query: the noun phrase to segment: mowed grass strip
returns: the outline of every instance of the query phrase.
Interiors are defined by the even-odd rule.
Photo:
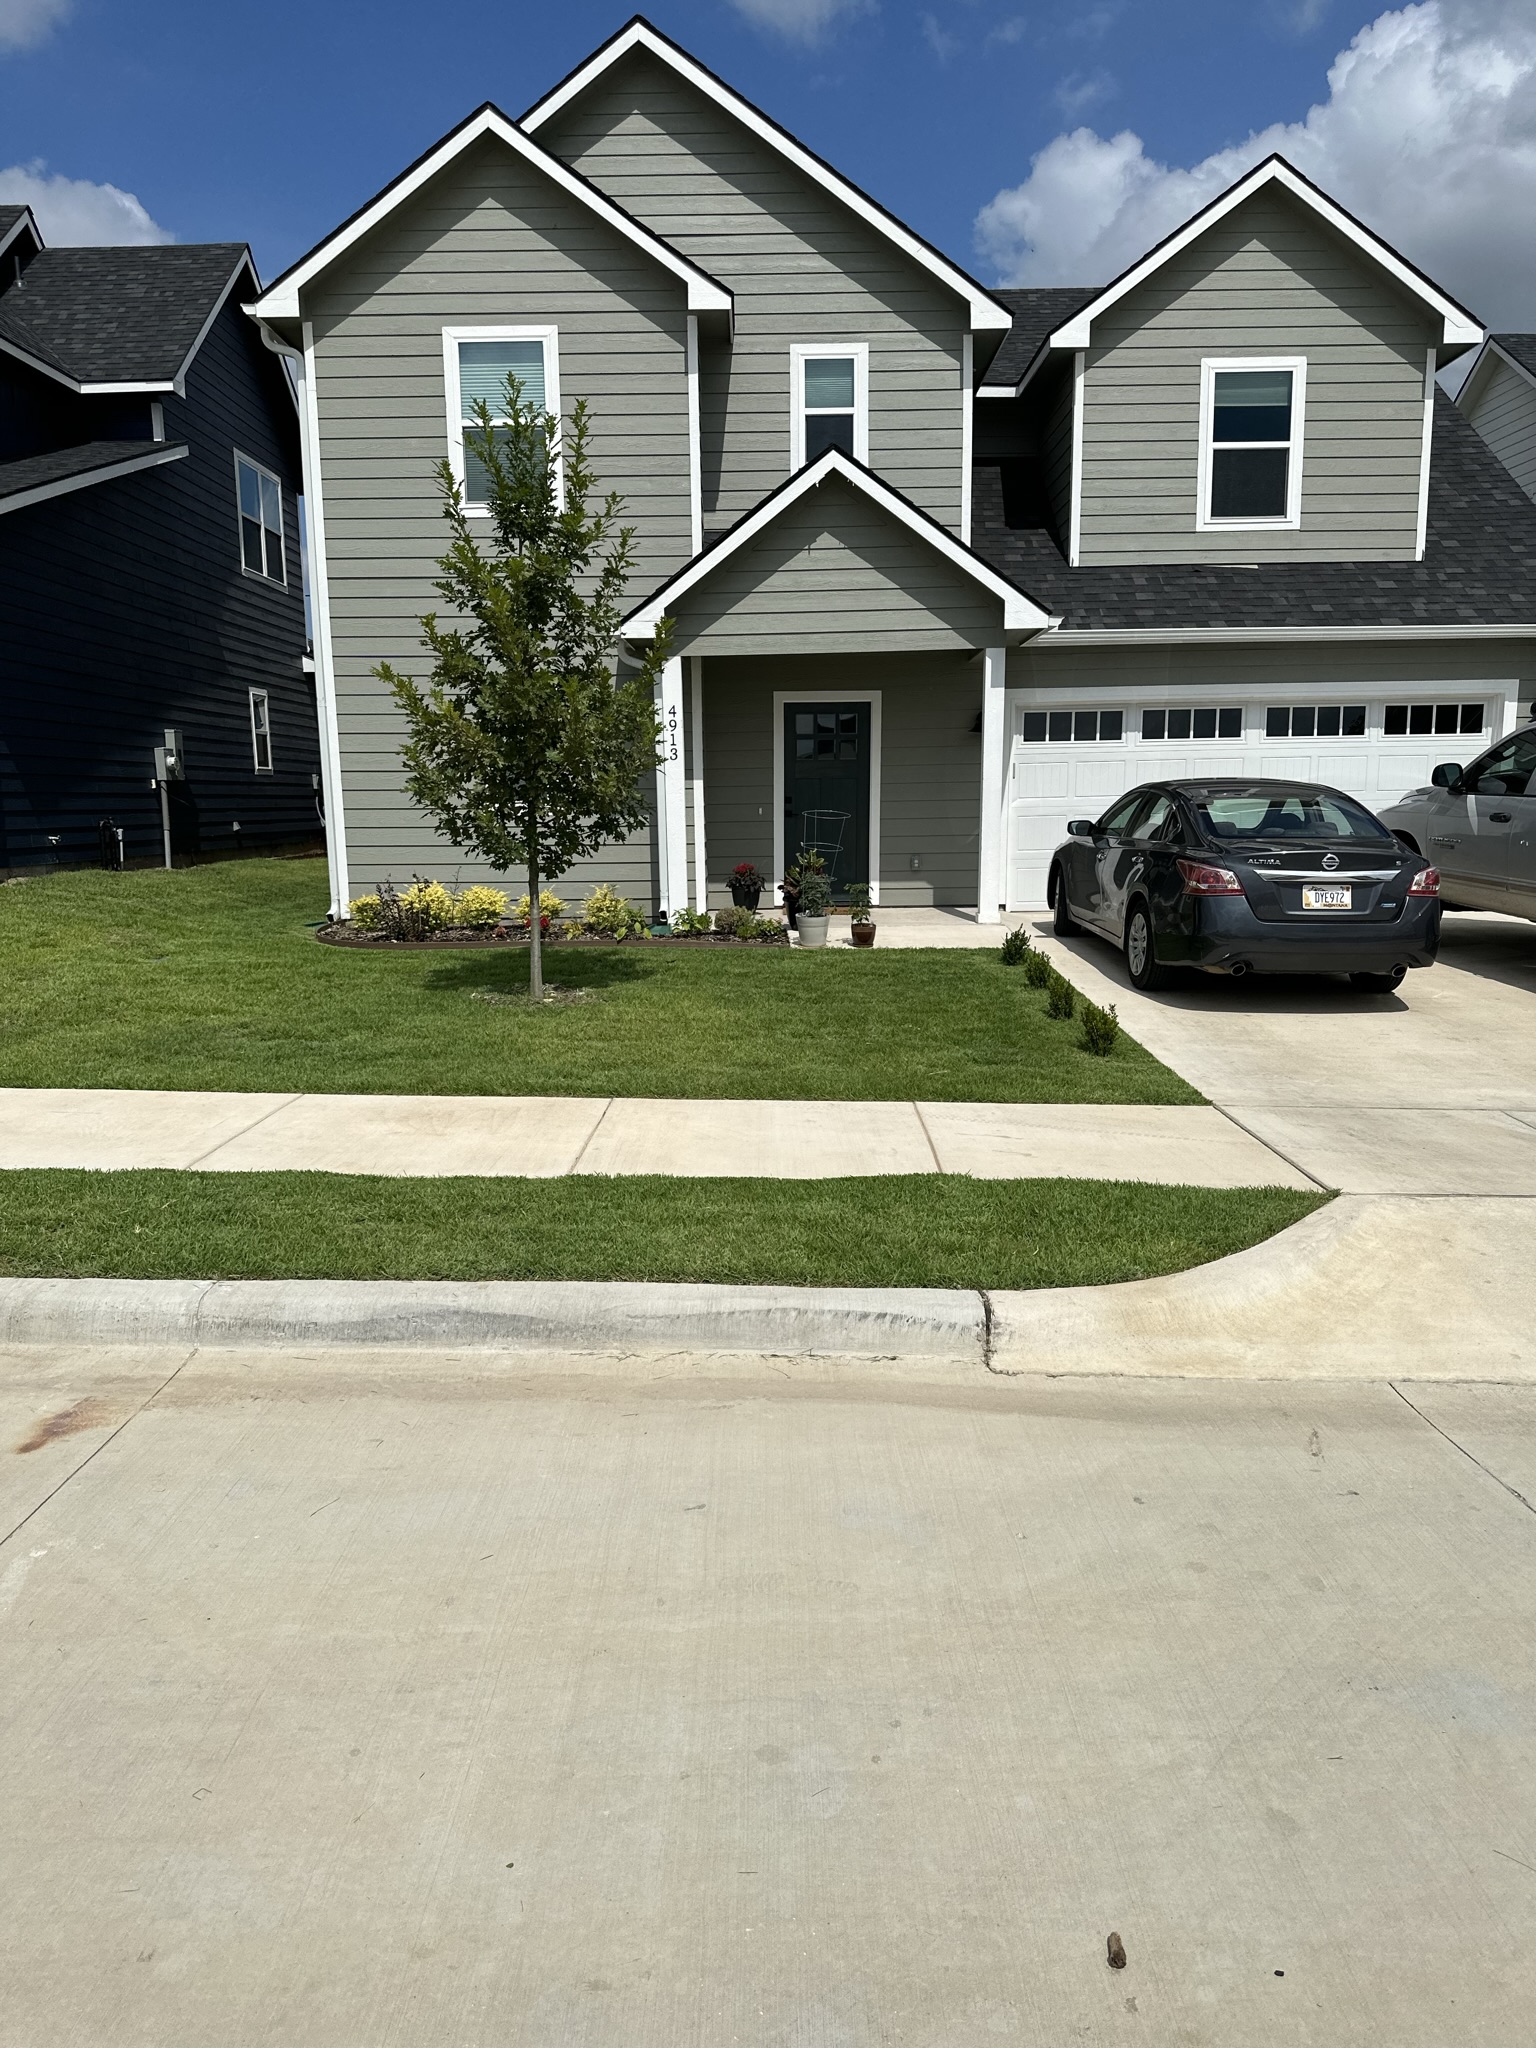
[[[546,971],[553,984],[595,989],[602,1000],[541,1011],[474,1000],[474,992],[526,989],[528,960],[522,948],[397,952],[325,947],[313,935],[327,905],[324,862],[255,859],[174,871],[60,873],[0,889],[0,1085],[364,1093],[620,1095],[649,1097],[1198,1103],[1198,1093],[1123,1034],[1108,1059],[1081,1050],[1077,1025],[1046,1018],[1043,997],[990,949],[803,953],[785,948],[551,948]]]
[[[992,1181],[933,1175],[797,1180],[624,1177],[406,1179],[309,1173],[92,1172],[42,1169],[0,1173],[0,1274],[148,1278],[256,1278],[629,1280],[758,1284],[1028,1288],[1113,1282],[1173,1272],[1246,1248],[1312,1212],[1327,1197],[1278,1188],[1226,1189],[1070,1180]]]

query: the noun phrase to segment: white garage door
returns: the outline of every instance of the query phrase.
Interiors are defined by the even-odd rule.
[[[1280,695],[1170,698],[1160,701],[1043,701],[1044,692],[1012,702],[1012,754],[1008,785],[1008,908],[1025,910],[1044,903],[1049,861],[1071,818],[1098,816],[1116,795],[1145,781],[1241,776],[1315,780],[1344,789],[1378,811],[1427,780],[1437,760],[1467,760],[1514,723],[1513,684],[1453,684],[1374,698],[1339,695],[1301,700]]]

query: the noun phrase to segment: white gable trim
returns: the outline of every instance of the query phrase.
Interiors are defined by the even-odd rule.
[[[0,516],[107,481],[185,459],[190,451],[186,445],[147,443],[144,452],[67,477],[0,497]]]
[[[1060,623],[942,527],[874,475],[833,448],[782,485],[716,543],[690,563],[626,619],[621,628],[622,637],[633,640],[651,639],[668,608],[774,523],[782,512],[829,478],[838,477],[857,488],[1002,603],[1004,632],[1034,632]]]
[[[1250,197],[1268,185],[1276,183],[1306,205],[1442,319],[1441,346],[1452,347],[1478,346],[1486,331],[1473,318],[1282,159],[1276,155],[1266,160],[1186,223],[1084,307],[1049,338],[1051,349],[1076,350],[1090,347],[1092,322]]]
[[[531,135],[565,107],[616,61],[640,47],[678,74],[966,301],[972,332],[1006,334],[1012,315],[973,280],[726,84],[644,20],[635,19],[521,117],[520,126]]]
[[[731,314],[734,298],[729,291],[647,229],[493,107],[484,106],[258,297],[252,310],[260,320],[300,318],[299,293],[361,239],[467,149],[487,136],[494,137],[677,277],[686,286],[688,311]]]
[[[15,240],[24,232],[29,232],[39,246],[43,246],[43,239],[37,226],[29,205],[24,205],[17,219],[0,240],[0,255],[4,254]]]
[[[1532,388],[1536,390],[1536,376],[1502,347],[1497,336],[1489,334],[1455,397],[1455,404],[1466,414],[1476,404],[1497,366],[1501,364],[1513,371]]]

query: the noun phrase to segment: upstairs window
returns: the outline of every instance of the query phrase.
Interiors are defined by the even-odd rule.
[[[1301,447],[1306,361],[1299,359],[1207,361],[1202,365],[1200,492],[1199,527],[1294,527],[1300,524]]]
[[[559,416],[557,334],[554,328],[480,328],[444,331],[450,462],[463,492],[467,511],[482,513],[486,510],[488,482],[484,465],[466,444],[466,430],[476,429],[476,406],[483,401],[491,412],[494,439],[503,439],[508,415],[508,384],[516,384],[522,405]]]
[[[237,498],[242,567],[247,573],[282,584],[286,582],[283,531],[282,494],[278,479],[271,473],[237,452],[235,459],[237,476]]]
[[[834,447],[862,462],[867,462],[867,344],[803,344],[791,350],[791,468],[797,469]]]
[[[250,689],[249,698],[254,770],[257,774],[271,773],[273,769],[268,694],[265,690]]]

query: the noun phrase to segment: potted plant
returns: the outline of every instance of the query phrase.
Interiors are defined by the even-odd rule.
[[[729,886],[733,904],[753,911],[757,910],[765,879],[760,870],[749,860],[736,865],[729,876]]]
[[[875,942],[876,925],[870,911],[870,890],[868,884],[856,883],[849,886],[850,912],[850,935],[854,947],[871,948]]]
[[[826,944],[832,897],[831,883],[820,861],[814,868],[802,861],[797,887],[796,922],[802,946],[823,948]]]

